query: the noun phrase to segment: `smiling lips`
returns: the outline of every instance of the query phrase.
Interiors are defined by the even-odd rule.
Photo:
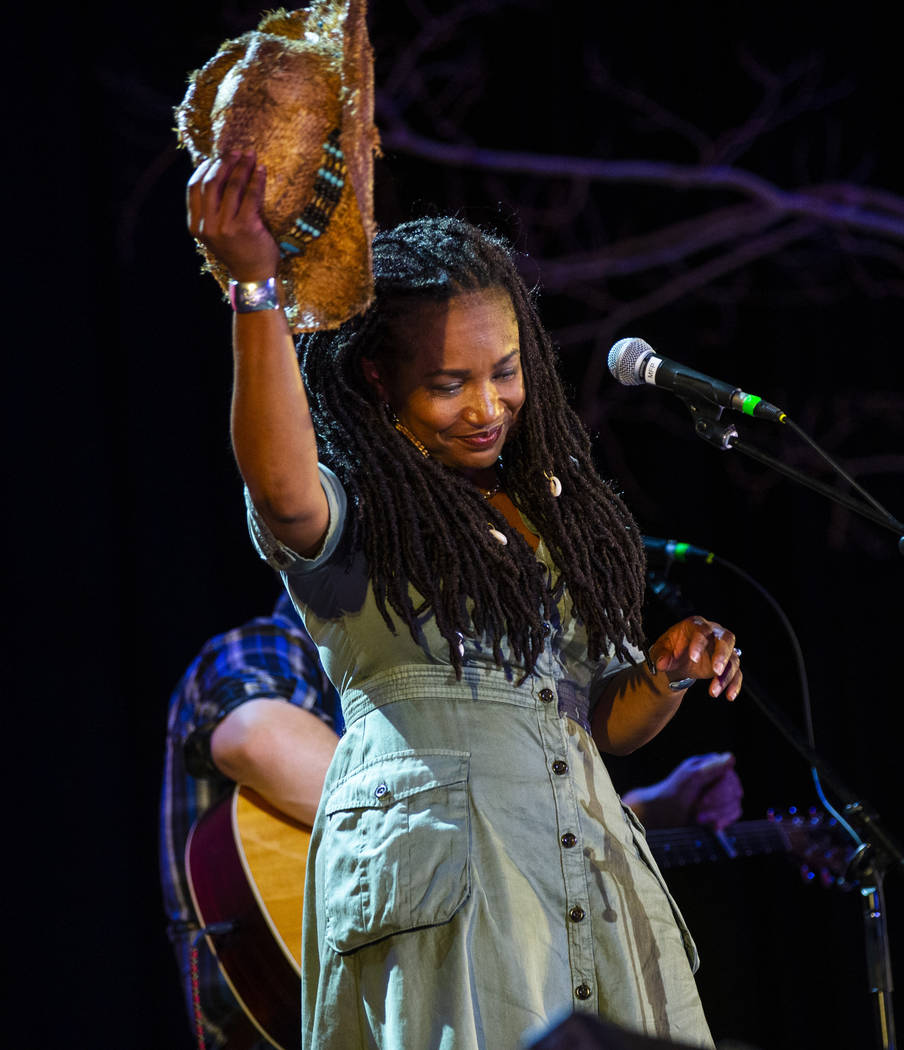
[[[503,429],[502,423],[490,429],[473,434],[459,436],[458,440],[475,449],[484,449],[492,446],[499,438]]]

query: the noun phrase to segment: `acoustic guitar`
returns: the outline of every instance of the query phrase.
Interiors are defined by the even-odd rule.
[[[223,975],[249,1020],[266,1040],[281,1050],[295,1050],[300,1044],[300,983],[302,902],[310,829],[281,813],[250,788],[241,786],[201,816],[192,829],[185,850],[186,872],[195,910],[202,927],[216,930],[206,936]]]
[[[186,847],[186,869],[195,910],[224,976],[255,1029],[278,1050],[294,1050],[300,1044],[300,1008],[302,899],[310,829],[280,813],[250,788],[241,786],[202,816],[194,825]],[[700,827],[647,830],[647,839],[659,865],[665,869],[753,855],[791,853],[812,871],[829,873],[825,883],[842,878],[854,849],[833,820],[813,811],[804,815],[792,811],[790,815],[771,815],[769,819],[741,821],[718,835]]]

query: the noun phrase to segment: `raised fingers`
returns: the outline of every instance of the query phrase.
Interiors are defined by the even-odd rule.
[[[727,700],[731,701],[735,699],[739,693],[743,682],[743,673],[740,666],[740,660],[741,652],[739,648],[733,647],[728,659],[723,668],[722,672],[712,679],[709,691],[711,696],[716,697],[723,694]]]
[[[279,259],[279,250],[261,215],[265,184],[264,166],[258,164],[253,150],[232,152],[203,162],[192,175],[187,188],[188,225],[191,232],[219,261],[235,280],[243,281],[264,279],[274,275]]]
[[[250,218],[257,215],[258,192],[256,192],[262,176],[262,169],[258,168],[254,151],[248,150],[243,152],[233,151],[228,158],[231,163],[224,175],[222,186],[221,211],[223,219],[228,222]]]
[[[196,168],[188,182],[186,190],[186,208],[189,231],[195,236],[199,235],[202,225],[202,186],[217,158],[210,157],[206,159]]]
[[[254,155],[234,151],[224,156],[212,157],[202,163],[193,174],[188,185],[188,200],[189,222],[192,233],[203,240],[214,237],[230,224],[239,210],[250,177],[254,169]]]
[[[723,626],[699,616],[691,616],[670,628],[651,648],[651,654],[658,670],[670,672],[670,677],[685,675],[695,679],[711,679],[709,693],[714,697],[724,694],[729,699],[735,699],[741,687],[740,652],[736,647],[735,635]],[[683,678],[675,684],[686,687],[687,683]]]

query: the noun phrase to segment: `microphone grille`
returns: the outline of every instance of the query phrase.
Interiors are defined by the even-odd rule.
[[[651,346],[641,338],[622,338],[612,346],[609,352],[607,362],[610,372],[619,383],[626,386],[643,385],[643,380],[640,376],[640,364],[642,359],[653,352]]]

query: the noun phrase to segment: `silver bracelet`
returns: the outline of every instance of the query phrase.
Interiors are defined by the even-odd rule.
[[[245,282],[229,281],[229,296],[234,312],[243,313],[277,309],[280,307],[276,278],[271,277],[263,281],[251,281]]]

